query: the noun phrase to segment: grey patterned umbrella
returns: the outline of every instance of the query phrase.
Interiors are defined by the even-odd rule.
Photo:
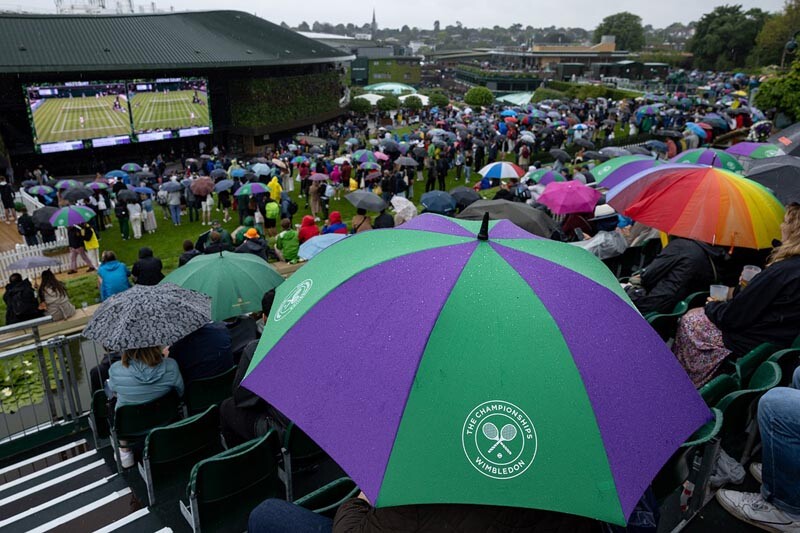
[[[196,330],[211,321],[211,298],[198,292],[182,288],[174,284],[167,283],[154,286],[137,285],[106,300],[96,311],[83,332],[84,337],[92,339],[113,350],[122,350],[155,346],[168,346]]]

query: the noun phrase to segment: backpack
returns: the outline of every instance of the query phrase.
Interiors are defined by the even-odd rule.
[[[168,204],[169,194],[166,190],[159,190],[156,196],[156,200],[159,205],[166,205]]]
[[[287,206],[287,210],[290,215],[295,215],[298,211],[299,207],[297,203],[290,199]]]
[[[265,218],[277,220],[280,216],[280,209],[279,205],[275,202],[268,202],[265,207]]]
[[[15,317],[28,317],[35,316],[38,312],[38,303],[33,289],[29,286],[16,288],[10,291],[9,298],[9,308]]]

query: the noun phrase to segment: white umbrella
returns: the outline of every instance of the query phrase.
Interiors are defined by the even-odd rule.
[[[417,216],[418,212],[416,206],[412,202],[405,198],[396,195],[392,197],[391,202],[393,208],[397,214],[407,221]]]

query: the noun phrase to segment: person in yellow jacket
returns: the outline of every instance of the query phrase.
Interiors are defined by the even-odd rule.
[[[280,182],[278,177],[273,177],[270,182],[267,186],[269,190],[271,198],[276,200],[276,202],[280,200],[283,189]]]

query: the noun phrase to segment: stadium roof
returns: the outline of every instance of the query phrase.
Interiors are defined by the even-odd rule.
[[[0,73],[26,73],[45,72],[192,69],[271,66],[353,60],[346,53],[250,14],[236,11],[211,11],[159,14],[115,15],[40,15],[0,14]]]

